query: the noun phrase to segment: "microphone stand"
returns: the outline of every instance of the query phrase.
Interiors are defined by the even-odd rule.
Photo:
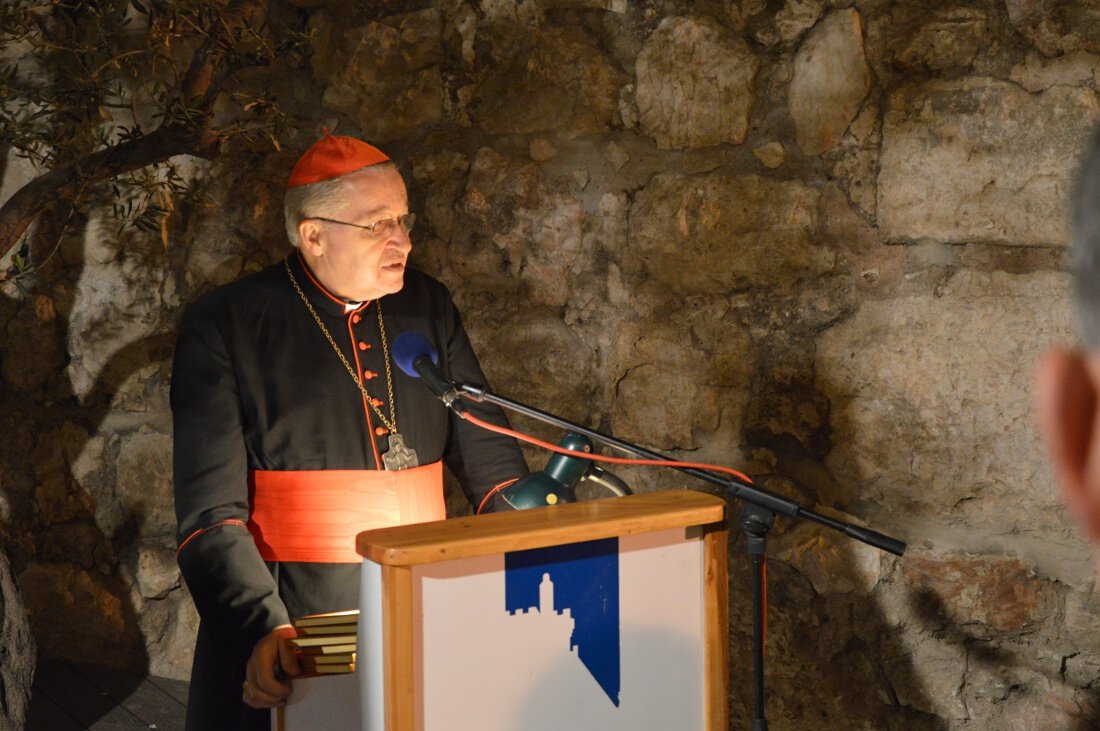
[[[746,540],[746,549],[752,560],[754,711],[751,731],[767,731],[764,685],[764,588],[767,534],[777,514],[809,520],[882,550],[901,556],[907,547],[904,542],[881,533],[814,512],[783,496],[731,477],[692,467],[673,467],[675,469],[725,489],[728,496],[742,501],[743,507],[739,523]],[[461,416],[464,411],[458,397],[477,402],[488,402],[548,424],[581,434],[599,442],[644,459],[671,462],[679,461],[574,423],[544,411],[492,393],[486,387],[456,382],[443,399],[444,403]]]

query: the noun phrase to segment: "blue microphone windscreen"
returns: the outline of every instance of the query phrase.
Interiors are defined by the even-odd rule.
[[[433,363],[438,365],[438,353],[423,335],[415,331],[406,331],[398,336],[395,340],[392,347],[392,357],[397,366],[407,375],[414,378],[419,378],[419,374],[415,370],[413,365],[416,360],[424,355],[430,357]]]

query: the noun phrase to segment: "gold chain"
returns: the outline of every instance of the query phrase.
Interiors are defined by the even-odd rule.
[[[376,305],[385,365],[390,416],[388,421],[385,416],[375,405],[372,398],[365,388],[361,379],[342,352],[303,291],[293,274],[289,264],[289,258],[284,260],[284,266],[295,290],[305,305],[339,358],[362,393],[367,402],[390,433],[397,433],[392,381],[392,375],[387,340],[383,320],[380,300],[375,300]]]

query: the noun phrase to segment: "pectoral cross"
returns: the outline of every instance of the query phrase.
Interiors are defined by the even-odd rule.
[[[416,452],[405,445],[403,438],[399,433],[393,431],[388,438],[389,446],[387,450],[382,456],[383,463],[386,470],[395,471],[417,467],[419,464]]]

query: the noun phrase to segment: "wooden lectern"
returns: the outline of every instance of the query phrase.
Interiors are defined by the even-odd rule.
[[[310,678],[311,688],[295,684],[295,695],[344,728],[360,723],[363,731],[634,731],[641,729],[724,731],[728,728],[728,611],[726,503],[722,498],[694,491],[668,491],[368,531],[358,535],[357,550],[364,558],[355,674],[340,679]]]

